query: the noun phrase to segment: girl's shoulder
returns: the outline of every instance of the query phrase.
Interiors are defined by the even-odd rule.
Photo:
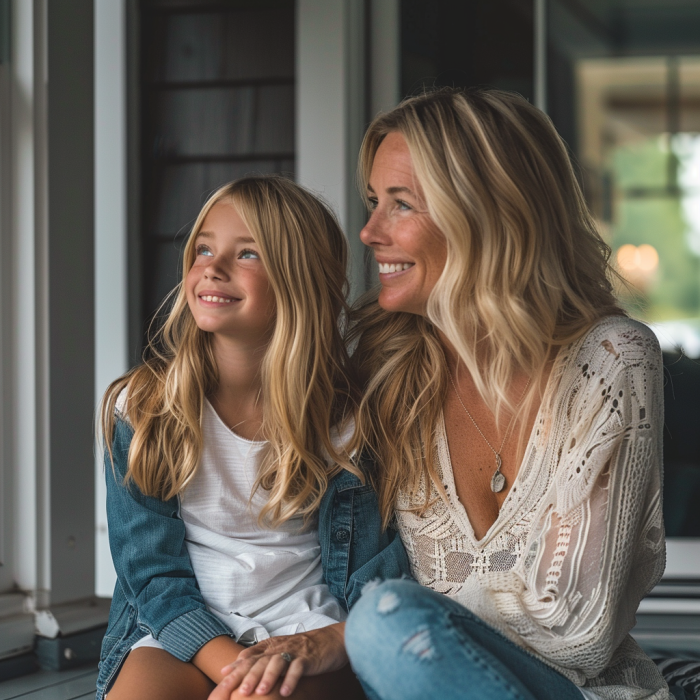
[[[114,413],[115,411],[115,417],[122,420],[131,425],[131,421],[129,420],[127,407],[128,387],[127,384],[120,392],[115,402]]]
[[[330,437],[332,446],[339,454],[346,453],[353,439],[356,425],[354,416],[348,416],[339,423],[332,427],[330,431]],[[326,462],[330,464],[333,460],[326,450],[322,448],[322,455]],[[351,459],[355,456],[353,452],[349,455]]]

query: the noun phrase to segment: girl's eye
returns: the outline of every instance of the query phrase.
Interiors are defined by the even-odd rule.
[[[254,251],[249,249],[245,249],[240,253],[239,258],[240,259],[259,259],[260,256]]]
[[[413,208],[405,202],[401,200],[396,200],[398,205],[398,207],[401,211],[405,211],[410,210]]]
[[[209,256],[213,256],[213,254],[209,248],[205,245],[201,244],[203,245],[198,245],[196,249],[196,253],[199,257],[199,255]]]
[[[369,197],[367,200],[368,204],[368,208],[371,212],[372,211],[376,209],[378,205],[378,199]]]

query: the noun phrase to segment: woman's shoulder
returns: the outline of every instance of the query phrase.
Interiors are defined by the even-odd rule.
[[[576,365],[582,369],[587,365],[595,371],[595,365],[606,366],[623,366],[642,363],[646,361],[656,364],[662,359],[659,343],[652,329],[643,323],[625,316],[620,315],[605,317],[593,325],[582,338],[576,354]],[[610,363],[611,358],[614,362]]]

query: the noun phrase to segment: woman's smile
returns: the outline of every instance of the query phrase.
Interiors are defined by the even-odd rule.
[[[380,278],[380,280],[387,279],[391,276],[397,276],[398,274],[406,272],[414,266],[414,263],[404,262],[381,262],[377,260],[378,267]]]

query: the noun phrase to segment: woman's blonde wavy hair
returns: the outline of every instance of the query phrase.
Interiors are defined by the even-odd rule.
[[[195,241],[209,211],[218,201],[233,204],[255,240],[276,299],[275,325],[261,368],[263,408],[262,437],[268,442],[256,484],[270,493],[260,519],[274,527],[299,513],[307,520],[316,510],[330,478],[343,467],[358,473],[346,454],[332,442],[333,429],[353,414],[358,399],[340,326],[347,314],[346,240],[330,208],[290,180],[276,176],[255,176],[237,180],[220,188],[209,198],[196,220],[183,252],[183,283],[195,259]],[[134,431],[129,450],[126,482],[133,482],[144,494],[166,500],[181,492],[194,477],[203,448],[202,419],[205,398],[214,392],[218,383],[218,372],[212,348],[212,335],[198,328],[188,306],[182,281],[171,294],[172,309],[149,343],[142,363],[111,384],[105,395],[101,411],[102,432],[110,455],[116,419],[115,411],[120,393],[126,388],[126,413]],[[329,456],[335,467],[329,468],[323,456]]]
[[[350,342],[358,343],[353,359],[365,387],[359,412],[356,439],[372,447],[381,466],[376,480],[385,525],[390,521],[399,490],[415,494],[427,478],[443,492],[434,468],[435,434],[449,380],[444,350],[436,332],[441,331],[455,349],[488,407],[497,417],[503,409],[514,410],[508,390],[515,372],[522,371],[532,378],[518,413],[526,416],[541,394],[542,377],[553,350],[577,340],[602,316],[622,313],[614,296],[609,263],[610,249],[600,236],[582,195],[566,147],[549,118],[518,95],[501,91],[469,91],[442,89],[408,99],[371,123],[361,148],[358,178],[362,193],[366,193],[374,158],[386,135],[397,131],[405,138],[428,213],[447,241],[446,265],[428,300],[426,317],[381,310],[374,294],[358,303]]]

